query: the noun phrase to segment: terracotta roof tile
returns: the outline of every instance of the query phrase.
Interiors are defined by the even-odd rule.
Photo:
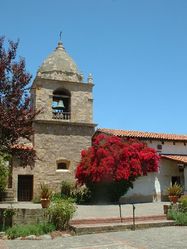
[[[17,149],[29,150],[33,149],[33,145],[30,143],[28,144],[16,144],[11,147]]]
[[[164,133],[147,132],[135,131],[122,130],[108,129],[102,128],[104,129],[99,129],[95,132],[103,133],[107,134],[112,135],[123,137],[138,138],[149,139],[162,140],[183,141],[187,141],[187,135],[168,134]]]
[[[187,156],[185,156],[179,155],[181,156],[177,155],[161,155],[161,158],[167,159],[175,161],[182,163],[183,163],[187,164]]]

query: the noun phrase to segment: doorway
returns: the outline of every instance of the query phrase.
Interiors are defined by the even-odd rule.
[[[180,185],[181,183],[181,181],[180,176],[172,176],[171,180],[172,184],[172,187],[175,183]]]
[[[31,201],[33,197],[33,175],[18,175],[18,201]]]

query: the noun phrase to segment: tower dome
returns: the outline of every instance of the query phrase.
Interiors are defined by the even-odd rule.
[[[57,48],[46,58],[37,73],[38,77],[46,79],[59,80],[65,81],[80,82],[82,81],[82,76],[72,58],[68,55],[63,46],[61,40],[58,44]]]

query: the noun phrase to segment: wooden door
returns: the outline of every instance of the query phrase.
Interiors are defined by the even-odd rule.
[[[31,201],[33,197],[33,175],[19,175],[18,178],[18,201]]]

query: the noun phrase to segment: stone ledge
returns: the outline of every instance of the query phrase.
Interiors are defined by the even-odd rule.
[[[55,119],[48,120],[40,119],[36,119],[32,122],[37,123],[43,123],[41,124],[46,123],[58,124],[63,124],[68,126],[72,125],[73,126],[80,126],[78,127],[84,126],[89,127],[93,127],[93,128],[97,126],[98,125],[93,123],[77,122],[71,122],[71,120],[65,121],[67,120]]]
[[[87,234],[97,233],[112,232],[117,231],[134,230],[134,227],[132,223],[125,223],[127,224],[121,223],[113,223],[111,224],[101,224],[77,225],[73,225],[72,228],[76,235],[80,235]],[[139,222],[135,224],[135,229],[143,229],[155,227],[172,226],[174,226],[174,221],[150,221],[148,222]]]
[[[125,223],[129,222],[131,223],[133,222],[133,218],[131,217],[121,217],[123,218],[117,217],[111,217],[109,218],[99,218],[81,219],[75,219],[71,220],[70,224],[72,225],[87,224],[94,224],[117,223]],[[158,221],[164,220],[165,222],[166,218],[166,215],[153,215],[151,216],[141,216],[135,217],[135,221],[137,222],[144,221],[155,221],[160,220]]]

